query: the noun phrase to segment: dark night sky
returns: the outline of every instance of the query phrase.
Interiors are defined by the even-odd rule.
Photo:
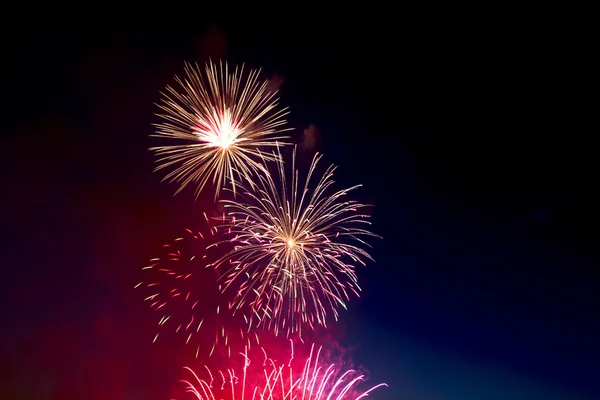
[[[209,55],[264,68],[265,75],[283,77],[282,103],[290,107],[296,143],[311,124],[320,130],[316,147],[325,154],[325,160],[340,165],[335,179],[342,185],[365,184],[356,197],[375,204],[373,229],[385,239],[374,243],[373,255],[377,262],[359,270],[364,293],[342,317],[343,343],[355,348],[354,360],[369,369],[372,381],[387,381],[392,387],[375,392],[372,399],[588,399],[600,394],[597,377],[600,298],[597,293],[598,231],[595,131],[581,123],[587,112],[578,102],[573,89],[579,84],[578,51],[545,29],[525,29],[522,25],[441,23],[430,18],[416,21],[407,16],[386,24],[315,21],[267,24],[195,23],[193,33],[158,33],[173,27],[121,20],[106,24],[101,33],[57,33],[37,27],[6,40],[3,100],[2,169],[3,200],[2,359],[0,397],[19,399],[165,399],[180,377],[180,351],[151,343],[155,319],[132,288],[142,267],[158,246],[195,221],[202,207],[210,207],[212,197],[194,204],[191,192],[172,197],[174,186],[161,184],[148,149],[158,91],[182,70],[183,61],[203,61]]]

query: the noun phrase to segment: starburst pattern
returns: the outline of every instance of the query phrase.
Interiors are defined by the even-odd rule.
[[[361,185],[337,191],[331,190],[335,166],[330,166],[316,183],[312,181],[321,155],[315,154],[303,185],[295,166],[296,153],[294,148],[291,179],[287,179],[280,153],[274,154],[277,159],[277,180],[268,171],[266,159],[263,159],[262,172],[252,184],[241,184],[241,200],[222,200],[227,213],[235,249],[216,263],[217,268],[227,269],[223,278],[226,287],[235,290],[234,308],[250,307],[253,313],[251,324],[266,326],[277,334],[284,330],[286,335],[295,334],[301,335],[302,327],[306,325],[314,329],[316,325],[326,326],[328,317],[338,318],[338,307],[345,308],[351,292],[358,296],[359,289],[354,266],[372,258],[363,248],[366,244],[361,237],[376,236],[365,228],[367,215],[359,212],[366,206],[348,199],[346,194]]]
[[[161,111],[158,115],[163,121],[155,125],[157,137],[179,140],[182,144],[172,144],[150,148],[158,157],[156,170],[171,169],[162,180],[179,183],[178,193],[190,184],[196,184],[196,198],[210,179],[215,186],[215,199],[223,188],[229,183],[235,194],[237,180],[251,180],[258,166],[259,148],[281,146],[288,137],[281,134],[286,131],[284,118],[288,113],[287,109],[279,109],[279,99],[276,91],[269,91],[268,81],[259,80],[260,70],[245,70],[243,66],[230,71],[227,63],[216,64],[208,62],[203,72],[197,64],[185,64],[185,79],[175,78],[180,88],[167,87],[159,105]],[[275,157],[267,157],[271,162]]]

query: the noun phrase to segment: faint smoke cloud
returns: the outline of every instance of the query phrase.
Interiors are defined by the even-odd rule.
[[[225,58],[227,54],[227,44],[225,36],[222,30],[217,25],[213,25],[208,29],[204,35],[199,41],[198,45],[202,55],[206,60],[211,59],[217,61]]]
[[[317,126],[311,123],[308,128],[304,129],[302,141],[299,147],[301,151],[317,151],[320,143],[320,132]]]
[[[285,78],[281,75],[274,73],[272,77],[270,78],[268,83],[267,86],[267,92],[274,92],[279,90],[285,81]]]

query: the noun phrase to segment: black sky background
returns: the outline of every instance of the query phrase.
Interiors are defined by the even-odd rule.
[[[364,293],[344,315],[342,344],[357,348],[353,359],[369,369],[373,382],[386,381],[392,386],[372,394],[373,399],[585,399],[600,394],[597,377],[599,297],[597,293],[598,231],[595,129],[582,123],[589,110],[574,92],[582,85],[587,56],[554,29],[526,24],[453,23],[424,18],[418,22],[405,15],[393,23],[302,20],[297,23],[243,24],[219,21],[197,22],[187,34],[171,26],[121,18],[106,22],[96,33],[30,27],[5,39],[3,117],[3,307],[2,398],[101,399],[164,399],[179,376],[178,356],[169,357],[164,348],[151,346],[153,319],[132,289],[140,269],[155,248],[191,224],[212,198],[195,203],[189,191],[173,198],[174,187],[161,183],[148,150],[158,92],[182,70],[183,61],[202,61],[210,56],[264,68],[265,75],[282,80],[282,104],[290,107],[295,142],[301,143],[310,124],[319,129],[315,149],[325,153],[325,162],[339,165],[335,180],[341,185],[365,184],[355,196],[374,205],[373,230],[383,236],[371,252],[377,261],[359,271]]]

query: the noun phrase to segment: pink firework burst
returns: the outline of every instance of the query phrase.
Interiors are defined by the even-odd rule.
[[[343,371],[334,364],[326,363],[321,358],[321,349],[311,345],[309,355],[294,355],[293,349],[287,360],[279,361],[271,359],[264,351],[264,356],[257,357],[251,362],[247,352],[241,354],[244,362],[240,372],[231,367],[223,371],[212,372],[208,367],[204,367],[201,374],[185,366],[190,378],[182,380],[187,397],[202,400],[291,400],[295,399],[314,400],[359,400],[368,396],[374,390],[388,384],[382,383],[363,391],[359,387],[361,382],[365,380],[365,376],[352,369]]]
[[[205,226],[199,231],[186,230],[184,235],[172,243],[164,245],[160,256],[150,260],[150,264],[143,268],[144,279],[134,287],[145,292],[145,302],[159,315],[158,328],[154,341],[158,339],[162,331],[173,332],[183,337],[186,344],[195,346],[196,358],[201,353],[211,356],[216,351],[225,352],[228,356],[236,345],[241,349],[258,342],[258,335],[248,332],[248,320],[239,309],[233,310],[231,300],[235,296],[225,289],[219,278],[219,272],[210,264],[228,250],[224,239],[226,229],[213,226],[205,215]]]

